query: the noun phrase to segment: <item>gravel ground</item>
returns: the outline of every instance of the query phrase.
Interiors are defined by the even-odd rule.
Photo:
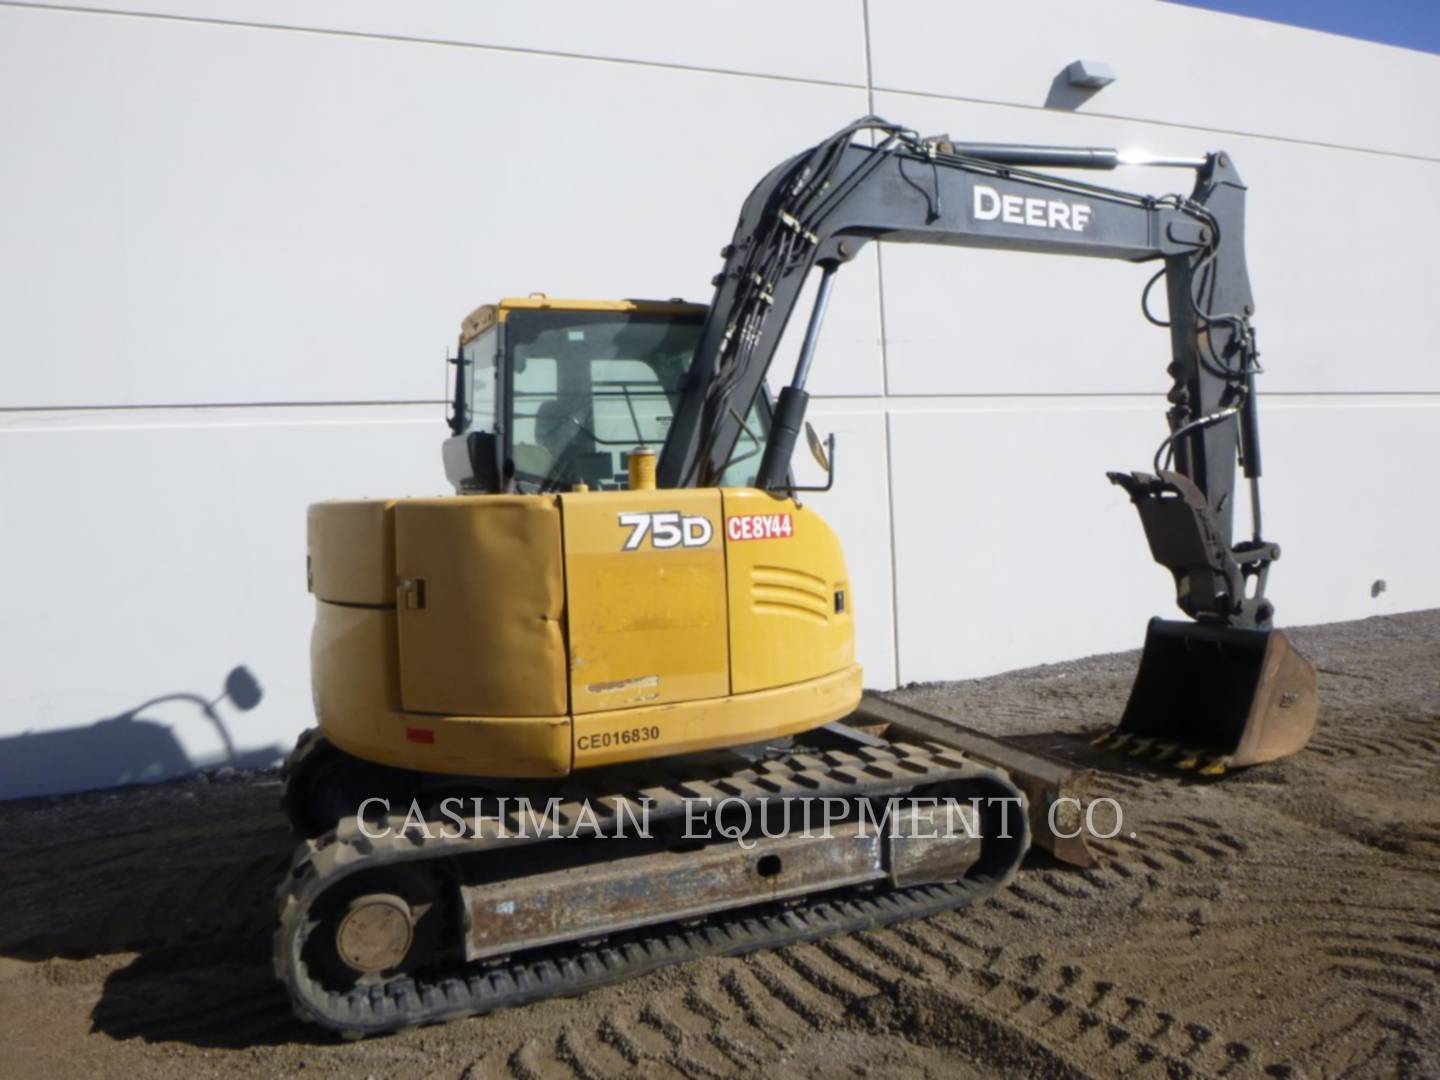
[[[451,1076],[927,1076],[1440,1075],[1440,612],[1433,611],[1290,631],[1321,672],[1321,730],[1298,757],[1205,783],[1093,749],[1084,736],[1118,717],[1138,654],[1095,657],[978,680],[905,688],[895,698],[1099,769],[1094,791],[1123,805],[1125,830],[1100,847],[1101,865],[1082,872],[1033,854],[1013,888],[975,910],[745,958],[699,961],[591,994],[360,1043],[342,1043],[295,1020],[268,970],[272,896],[293,845],[277,807],[278,779],[262,774],[0,804],[0,1036],[5,1076]]]

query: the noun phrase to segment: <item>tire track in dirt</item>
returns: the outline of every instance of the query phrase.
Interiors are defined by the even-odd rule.
[[[1431,747],[1403,744],[1382,754],[1337,759],[1302,754],[1288,771],[1310,776],[1319,793],[1267,801],[1267,809],[1284,818],[1259,831],[1268,841],[1225,887],[1227,903],[1206,905],[1206,934],[1225,947],[1214,967],[1188,986],[1195,1001],[1210,1000],[1218,1010],[1235,1001],[1235,988],[1249,986],[1257,967],[1282,974],[1280,978],[1261,978],[1256,997],[1306,1002],[1303,1008],[1265,1007],[1261,1014],[1280,1024],[1284,1042],[1299,1061],[1328,1061],[1327,1069],[1338,1073],[1349,1069],[1410,1071],[1422,1040],[1412,1023],[1440,990],[1432,861],[1416,858],[1416,844],[1394,843],[1413,827],[1393,817],[1407,809],[1404,792],[1433,792],[1440,768]],[[1263,1038],[1273,1031],[1238,1015],[1231,1028]],[[1394,746],[1383,723],[1370,746]],[[1233,794],[1249,800],[1254,793],[1239,785]],[[1396,764],[1403,764],[1404,779],[1394,781]]]
[[[1322,728],[1318,730],[1307,751],[1324,758],[1335,759],[1388,755],[1420,755],[1433,761],[1440,760],[1440,716],[1410,719],[1387,717],[1382,714],[1372,714],[1369,718],[1362,714],[1350,718],[1347,727]],[[1371,728],[1380,728],[1372,733]]]
[[[977,909],[850,936],[833,937],[739,960],[708,961],[680,969],[681,985],[640,1009],[607,1010],[591,1028],[568,1027],[550,1042],[528,1038],[505,1057],[504,1076],[617,1076],[660,1069],[701,1076],[751,1076],[819,1035],[838,1031],[940,1047],[982,1042],[1007,1061],[1031,1060],[1050,1073],[1130,1072],[1159,1075],[1222,1074],[1253,1057],[1248,1045],[1220,1043],[1203,1023],[1171,1015],[1074,965],[1049,965],[1038,952],[1013,957],[1012,941],[997,942],[979,924],[998,914],[1002,925],[1041,922],[1085,908],[1105,889],[1234,857],[1246,847],[1212,820],[1174,816],[1147,825],[1145,839],[1128,840],[1085,879],[1069,871],[1047,869],[1024,873],[1016,887]],[[563,1048],[563,1039],[573,1047],[613,1046],[617,1056],[607,1063]],[[1009,937],[1025,941],[1044,929],[1029,927]],[[942,1006],[918,1004],[927,995]]]
[[[1205,1023],[1156,1010],[1143,994],[1132,993],[1112,979],[1087,976],[1083,966],[1051,963],[1040,951],[1016,955],[1015,944],[1044,948],[1043,938],[1032,937],[996,946],[991,935],[983,948],[957,920],[945,918],[895,928],[892,933],[941,966],[925,973],[936,981],[968,973],[978,997],[1006,1021],[1057,1052],[1073,1055],[1086,1068],[1103,1072],[1157,1069],[1171,1076],[1195,1071],[1221,1073],[1254,1056],[1244,1042],[1221,1043]],[[1065,908],[1080,909],[1108,889],[1145,879],[1145,889],[1159,888],[1162,874],[1194,867],[1204,860],[1224,860],[1236,854],[1236,843],[1209,842],[1208,836],[1224,834],[1217,824],[1200,819],[1159,821],[1148,827],[1152,840],[1130,839],[1084,877],[1094,891],[1079,888],[1056,871],[1043,871],[1035,876],[1056,898],[1043,905],[1047,912]],[[1023,887],[1011,893],[1033,904]]]
[[[1236,1043],[1224,1049],[1223,1056],[1209,1060],[1206,1053],[1213,1043],[1211,1032],[1201,1024],[1180,1022],[1165,1014],[1155,1015],[1145,999],[1123,993],[1112,982],[1087,977],[1083,969],[1068,964],[1053,971],[1040,954],[1027,954],[1009,965],[957,970],[957,958],[943,942],[936,942],[932,928],[921,924],[895,933],[899,939],[932,958],[936,968],[926,974],[936,980],[968,973],[978,1000],[1004,1022],[1056,1054],[1070,1059],[1087,1070],[1124,1073],[1154,1065],[1169,1076],[1197,1071],[1216,1073],[1251,1054],[1248,1047]]]

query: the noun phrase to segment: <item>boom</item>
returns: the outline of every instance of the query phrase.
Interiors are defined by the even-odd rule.
[[[1031,170],[1030,166],[1108,170],[1122,161],[1109,149],[955,144],[946,139],[923,140],[907,130],[869,116],[777,167],[759,183],[746,200],[725,260],[680,404],[660,458],[657,476],[662,487],[712,486],[728,463],[810,269],[823,271],[819,294],[792,381],[780,393],[756,486],[781,492],[808,398],[805,386],[833,276],[869,240],[1004,249],[1162,263],[1170,307],[1169,435],[1155,456],[1154,473],[1111,473],[1139,508],[1153,554],[1175,574],[1179,605],[1191,617],[1238,626],[1269,626],[1273,608],[1262,598],[1266,573],[1279,548],[1261,540],[1258,486],[1260,464],[1254,388],[1258,354],[1250,321],[1253,305],[1243,249],[1245,188],[1225,152],[1182,163],[1196,167],[1197,179],[1189,197],[1138,195]],[[1231,544],[1235,466],[1238,459],[1250,484],[1255,534],[1251,541]],[[876,146],[851,141],[866,130],[878,132]]]

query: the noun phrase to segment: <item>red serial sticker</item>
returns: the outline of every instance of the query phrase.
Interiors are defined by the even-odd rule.
[[[726,519],[727,538],[732,541],[770,539],[786,539],[793,536],[792,516],[788,513],[782,514],[760,514],[733,516]]]

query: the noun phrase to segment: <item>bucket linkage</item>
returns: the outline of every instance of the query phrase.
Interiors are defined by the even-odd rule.
[[[1126,489],[1138,509],[1153,556],[1175,576],[1179,606],[1197,621],[1151,619],[1139,667],[1120,725],[1096,738],[1095,744],[1209,775],[1290,756],[1304,748],[1314,732],[1318,702],[1315,670],[1284,633],[1270,626],[1273,608],[1263,595],[1268,565],[1279,556],[1278,545],[1256,540],[1231,547],[1224,543],[1206,498],[1187,476],[1163,470],[1158,477],[1143,473],[1110,473],[1110,480]]]

